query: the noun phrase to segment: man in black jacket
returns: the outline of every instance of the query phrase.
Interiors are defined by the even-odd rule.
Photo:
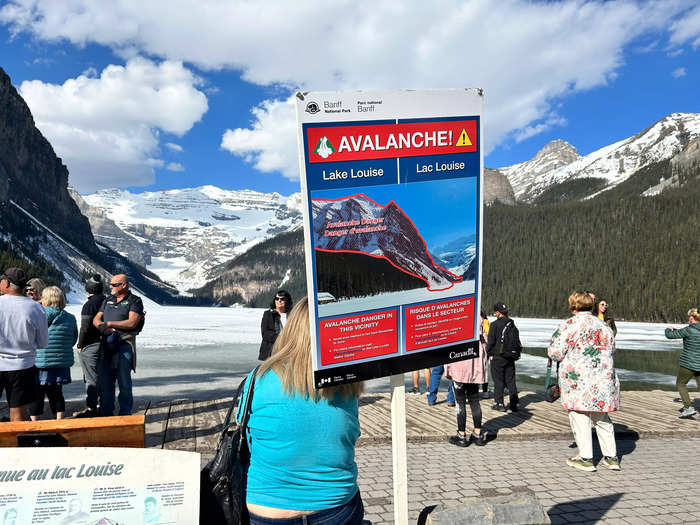
[[[86,407],[73,415],[78,418],[98,416],[98,364],[101,334],[93,324],[94,317],[100,310],[101,306],[105,299],[103,292],[104,286],[100,274],[95,274],[86,281],[85,288],[88,294],[88,301],[82,306],[81,317],[81,323],[77,345],[78,356],[83,372],[86,389]]]
[[[504,404],[504,386],[507,386],[509,393],[509,408],[515,413],[518,409],[519,398],[518,398],[515,375],[515,359],[511,356],[506,356],[501,353],[502,346],[501,341],[504,328],[508,325],[508,329],[515,328],[514,324],[508,316],[508,306],[502,302],[497,302],[494,306],[494,314],[498,319],[490,325],[486,349],[486,353],[489,357],[491,365],[491,372],[494,383],[494,394],[495,404],[492,409],[503,412],[507,410]],[[519,338],[515,333],[519,345]]]

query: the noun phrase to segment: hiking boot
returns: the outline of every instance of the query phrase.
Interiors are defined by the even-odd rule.
[[[470,436],[470,442],[473,443],[478,446],[483,446],[486,444],[486,440],[485,433],[483,430],[480,434],[475,434],[473,431]]]
[[[470,443],[466,436],[459,433],[455,434],[457,435],[451,436],[450,435],[449,442],[451,444],[462,447],[468,447]]]
[[[87,407],[82,410],[74,413],[73,416],[75,418],[87,418],[96,417],[98,416],[98,412],[95,408]]]
[[[610,457],[607,456],[603,457],[602,462],[608,469],[617,471],[621,470],[619,460],[616,456]]]
[[[503,403],[497,403],[492,406],[492,410],[503,412],[506,412],[507,410]]]
[[[408,392],[411,394],[420,394],[420,391],[418,387],[414,387]]]
[[[577,457],[568,458],[566,461],[567,465],[582,471],[592,472],[596,471],[596,467],[593,463],[592,459],[586,459],[576,456]]]
[[[694,407],[690,406],[688,407],[684,407],[681,411],[679,417],[680,418],[689,418],[696,414],[697,412]]]

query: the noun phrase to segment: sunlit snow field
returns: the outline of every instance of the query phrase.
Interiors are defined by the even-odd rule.
[[[146,305],[146,326],[137,339],[138,359],[137,371],[133,376],[135,398],[142,399],[186,398],[199,399],[210,399],[229,395],[242,377],[256,365],[260,338],[260,323],[264,309],[185,307],[161,307],[149,301]],[[665,339],[663,333],[666,324],[618,322],[617,347],[625,349],[656,350],[673,350],[681,347],[680,342]],[[545,347],[560,320],[515,318],[525,347]],[[517,366],[518,373],[543,378],[547,359],[524,354]],[[73,383],[64,387],[67,399],[81,399],[85,393],[82,372],[77,362],[71,370]],[[674,384],[675,378],[661,374],[618,370],[622,379]],[[367,382],[366,391],[389,391],[388,377]],[[81,306],[72,303],[66,308],[79,319]],[[410,374],[406,374],[406,382],[410,383]]]

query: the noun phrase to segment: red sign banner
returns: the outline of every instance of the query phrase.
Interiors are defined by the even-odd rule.
[[[397,333],[398,315],[395,309],[383,311],[324,320],[320,320],[321,365],[326,365],[397,353],[398,349],[398,338]]]
[[[478,150],[477,138],[477,120],[454,120],[444,121],[370,125],[346,125],[327,127],[307,127],[308,159],[310,163],[332,162],[449,154],[474,152]]]
[[[406,347],[408,351],[417,350],[428,347],[470,340],[474,338],[474,310],[475,298],[462,298],[414,306],[405,308],[406,340]]]

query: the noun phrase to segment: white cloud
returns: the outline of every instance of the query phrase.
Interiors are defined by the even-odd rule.
[[[195,87],[200,83],[196,76],[179,62],[166,61],[159,64],[137,57],[127,62],[125,66],[110,65],[104,69],[98,77],[82,75],[58,85],[35,80],[22,82],[20,92],[30,108],[38,127],[47,138],[69,169],[71,184],[83,192],[111,186],[146,185],[154,181],[153,168],[163,166],[163,161],[157,158],[160,129],[182,137],[207,111],[207,97]]]
[[[184,166],[182,164],[174,162],[170,162],[166,167],[167,170],[177,172],[181,172],[185,170]]]
[[[529,138],[556,126],[565,126],[567,123],[567,119],[554,115],[544,122],[540,122],[536,124],[523,127],[518,130],[514,133],[514,140],[519,143]]]
[[[686,76],[686,70],[684,67],[680,67],[676,69],[670,74],[675,78],[680,78]]]
[[[675,45],[681,45],[689,42],[696,50],[700,45],[700,5],[697,5],[694,9],[690,10],[682,17],[671,25],[671,43]]]
[[[505,140],[537,132],[556,115],[552,107],[556,101],[575,92],[603,86],[615,78],[627,51],[643,42],[665,39],[670,28],[672,46],[698,42],[700,10],[687,0],[647,1],[564,0],[559,2],[534,2],[530,0],[436,0],[432,2],[397,2],[393,0],[326,0],[246,2],[224,2],[185,0],[113,1],[77,0],[11,0],[0,11],[0,18],[15,32],[27,31],[43,40],[65,39],[78,45],[94,42],[108,46],[125,58],[138,53],[189,62],[205,70],[234,69],[247,81],[261,85],[281,85],[293,88],[320,90],[385,88],[484,87],[488,120],[487,151]],[[249,160],[261,171],[279,171],[292,178],[298,172],[292,107],[287,101],[269,100],[254,108],[251,127],[225,131],[221,146]]]
[[[221,147],[247,160],[257,169],[264,172],[270,172],[279,171],[286,177],[294,180],[299,178],[296,137],[296,119],[294,109],[293,96],[285,101],[265,101],[259,106],[251,110],[255,120],[250,129],[244,129],[226,130],[222,138]]]
[[[169,142],[164,145],[168,148],[168,149],[174,152],[182,152],[183,150],[182,146],[179,145],[175,143]]]

